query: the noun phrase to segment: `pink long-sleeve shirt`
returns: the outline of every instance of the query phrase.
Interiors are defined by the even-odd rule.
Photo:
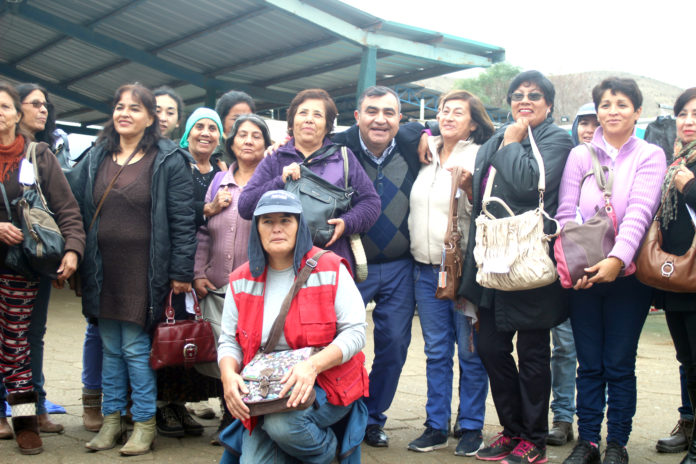
[[[619,149],[614,160],[608,155],[601,127],[596,130],[592,143],[597,153],[600,164],[613,168],[614,178],[611,201],[616,214],[618,225],[618,231],[615,244],[609,255],[621,259],[626,267],[626,276],[635,270],[633,259],[640,246],[646,231],[659,205],[660,191],[666,168],[665,154],[661,148],[638,138],[634,135]],[[582,184],[583,176],[592,170],[591,156],[585,144],[575,147],[570,153],[563,174],[559,192],[559,205],[556,216],[561,225],[576,218],[578,211],[583,220],[587,220],[596,213],[596,209],[604,204],[603,195],[592,176],[587,177]]]
[[[198,244],[195,257],[194,268],[194,279],[205,278],[211,281],[216,288],[224,286],[228,281],[229,274],[236,268],[248,260],[248,254],[247,250],[251,226],[251,221],[243,219],[239,214],[237,206],[242,189],[235,181],[233,174],[237,164],[233,164],[224,175],[220,183],[220,189],[227,185],[231,195],[231,201],[229,206],[225,208],[218,214],[209,218],[206,225],[200,227],[197,234]],[[212,182],[205,197],[205,203],[211,202],[217,192],[212,192]]]

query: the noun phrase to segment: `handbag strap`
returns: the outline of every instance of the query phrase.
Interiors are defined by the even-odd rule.
[[[275,320],[266,343],[260,350],[266,353],[273,351],[284,329],[285,321],[292,301],[299,290],[305,283],[311,273],[317,265],[320,257],[328,251],[322,249],[309,259],[306,262],[298,274],[293,285],[283,301],[278,315]]]
[[[8,215],[8,220],[11,224],[12,222],[12,215],[10,206],[9,202],[4,185],[4,183],[0,182],[0,189],[2,192],[5,207],[7,211]]]
[[[34,185],[36,189],[43,207],[49,214],[53,215],[49,207],[41,188],[40,182],[40,178],[36,161],[36,150],[38,143],[34,142],[30,142],[25,157],[32,165],[34,173]],[[24,191],[28,190],[32,188],[32,186],[23,185],[23,189]]]
[[[335,153],[339,149],[339,145],[333,144],[322,147],[307,157],[299,164],[310,164],[325,159]]]
[[[528,134],[534,158],[537,162],[539,169],[538,189],[539,193],[539,210],[544,211],[545,172],[543,160],[532,133],[531,127],[528,125]],[[501,198],[491,196],[492,189],[496,172],[495,168],[491,165],[490,173],[486,185],[482,202],[482,210],[489,218],[496,219],[488,210],[487,207],[490,202],[495,202],[501,204],[511,217],[516,215],[514,213],[509,207]]]
[[[454,236],[459,235],[458,226],[458,204],[457,193],[459,186],[459,182],[463,169],[462,167],[456,166],[452,173],[452,177],[450,197],[448,221],[447,230],[444,241],[446,245],[450,244]]]
[[[125,162],[120,168],[107,187],[98,204],[89,226],[88,231],[91,230],[103,206],[105,200],[108,195],[115,184],[118,178],[121,174],[124,169],[139,150],[139,145],[129,156]]]
[[[172,304],[173,290],[170,290],[167,301],[167,305],[164,312],[163,317],[166,321],[166,323],[171,325],[175,323],[175,310]],[[198,321],[202,320],[203,318],[197,296],[194,290],[192,288],[190,291],[193,297],[194,305],[195,320]]]
[[[613,170],[609,167],[601,165],[595,148],[590,143],[585,143],[586,146],[591,156],[592,164],[592,170],[586,173],[583,177],[582,182],[589,176],[594,176],[596,182],[598,187],[603,193],[605,199],[605,203],[609,204],[612,193],[614,176]],[[604,174],[606,171],[606,178]]]
[[[349,167],[348,163],[347,148],[346,146],[341,146],[341,155],[343,159],[344,175],[344,187],[347,191],[348,187]]]

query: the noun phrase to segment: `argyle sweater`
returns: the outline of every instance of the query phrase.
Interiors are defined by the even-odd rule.
[[[396,138],[396,146],[381,165],[377,165],[363,150],[359,140],[358,129],[355,125],[347,130],[332,137],[334,142],[347,145],[356,156],[374,185],[381,202],[381,211],[376,223],[366,232],[361,235],[368,263],[373,264],[386,262],[410,257],[410,245],[408,227],[409,201],[410,192],[420,167],[417,156],[417,146],[422,126],[417,123],[409,123],[401,127]]]

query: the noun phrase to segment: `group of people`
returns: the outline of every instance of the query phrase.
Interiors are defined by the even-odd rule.
[[[54,285],[60,286],[79,269],[84,314],[88,321],[83,353],[83,425],[97,434],[85,446],[94,451],[111,449],[126,438],[126,421],[132,421],[134,430],[119,452],[125,456],[148,453],[157,433],[174,437],[204,433],[189,404],[220,397],[223,415],[215,442],[225,444],[223,462],[332,462],[359,462],[361,441],[372,447],[389,447],[385,426],[410,343],[413,316],[417,307],[425,343],[427,392],[424,432],[407,445],[411,451],[426,452],[447,446],[450,432],[459,440],[454,454],[505,463],[546,463],[546,446],[573,440],[573,415],[578,417],[578,441],[565,464],[628,463],[627,443],[636,406],[635,361],[638,339],[650,306],[659,295],[686,379],[686,392],[696,401],[696,358],[691,337],[696,300],[693,294],[656,292],[635,279],[635,261],[643,237],[659,208],[664,250],[681,255],[691,247],[695,232],[689,208],[696,208],[696,89],[685,90],[674,106],[677,128],[674,161],[667,167],[663,150],[634,136],[643,95],[632,79],[608,78],[593,88],[592,103],[581,107],[570,134],[553,124],[554,86],[542,73],[527,70],[514,78],[507,92],[512,121],[496,130],[478,96],[459,89],[441,96],[436,124],[401,123],[399,95],[387,87],[370,87],[359,97],[353,127],[334,134],[337,107],[326,91],[312,88],[298,93],[287,110],[288,140],[274,143],[250,96],[233,90],[222,96],[215,109],[200,107],[189,116],[178,144],[171,138],[183,121],[183,102],[172,89],[125,85],[115,92],[112,115],[90,152],[65,175],[53,153],[55,115],[46,90],[34,85],[0,85],[0,175],[10,204],[24,192],[19,177],[30,140],[37,142],[38,181],[65,239],[65,254]],[[544,210],[561,224],[587,221],[604,202],[603,192],[585,175],[592,170],[591,145],[601,164],[613,172],[612,204],[618,223],[615,246],[569,290],[556,283],[531,290],[504,291],[481,287],[476,281],[475,238],[484,192],[503,200],[515,215],[538,208],[540,168],[545,176]],[[27,275],[1,264],[2,371],[14,430],[0,417],[0,437],[16,439],[22,454],[41,453],[40,433],[63,431],[46,413],[41,359],[51,278]],[[216,291],[225,293],[218,353],[220,378],[177,366],[153,371],[149,364],[152,330],[162,319],[164,301],[171,292],[178,319],[191,319],[189,292],[203,298]],[[240,371],[269,339],[273,323],[296,278],[309,265],[309,279],[290,300],[285,327],[274,349],[321,348],[283,378],[291,411],[252,417],[242,398],[248,391]],[[287,184],[301,177],[303,167],[337,187],[351,186],[350,209],[326,222],[332,234],[320,255],[298,197],[286,191]],[[460,286],[453,301],[437,298],[453,181],[458,188],[457,219],[464,259]],[[3,254],[24,239],[18,223],[11,223],[9,208],[0,208],[0,238]],[[374,357],[369,373],[364,366],[365,305],[374,300]],[[489,384],[502,431],[486,445],[482,430]],[[348,238],[359,233],[367,260],[367,279],[355,283],[356,260]],[[458,408],[453,426],[451,408],[455,345],[459,367]],[[603,461],[598,444],[606,407],[607,435]],[[682,463],[696,462],[696,444],[689,435],[690,448]],[[487,209],[498,218],[508,212],[492,202]],[[538,147],[544,166],[535,160],[533,142]],[[314,408],[298,408],[314,396]],[[552,429],[548,425],[549,407],[554,413]]]

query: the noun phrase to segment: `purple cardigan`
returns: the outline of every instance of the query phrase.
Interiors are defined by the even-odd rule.
[[[601,165],[612,167],[614,174],[611,202],[617,217],[618,231],[615,244],[609,255],[621,259],[626,267],[626,275],[631,273],[636,269],[632,262],[648,227],[659,205],[660,191],[666,168],[665,156],[661,148],[638,138],[634,135],[620,148],[614,161],[606,153],[602,127],[596,130],[592,143],[597,153]],[[590,151],[583,145],[579,145],[571,151],[564,169],[559,194],[559,203],[556,218],[562,226],[567,222],[576,218],[578,199],[580,214],[585,221],[595,214],[595,208],[604,204],[603,196],[592,176],[589,176],[581,186],[583,176],[592,169]]]
[[[348,238],[350,234],[363,233],[370,229],[377,220],[381,211],[380,197],[378,196],[372,183],[353,153],[348,149],[349,175],[348,184],[353,187],[355,192],[352,198],[351,209],[341,216],[345,223],[345,230],[342,236],[331,246],[327,248],[349,261],[353,272],[355,265]],[[238,204],[239,212],[244,219],[251,219],[257,202],[262,194],[270,190],[280,190],[284,189],[285,184],[281,177],[282,171],[284,167],[294,162],[300,163],[305,158],[296,150],[293,137],[287,144],[280,147],[277,152],[263,159],[256,169],[254,174],[241,193]],[[309,165],[310,169],[316,174],[335,185],[344,187],[343,160],[339,150],[326,159]],[[332,144],[329,138],[324,138],[324,146]]]

